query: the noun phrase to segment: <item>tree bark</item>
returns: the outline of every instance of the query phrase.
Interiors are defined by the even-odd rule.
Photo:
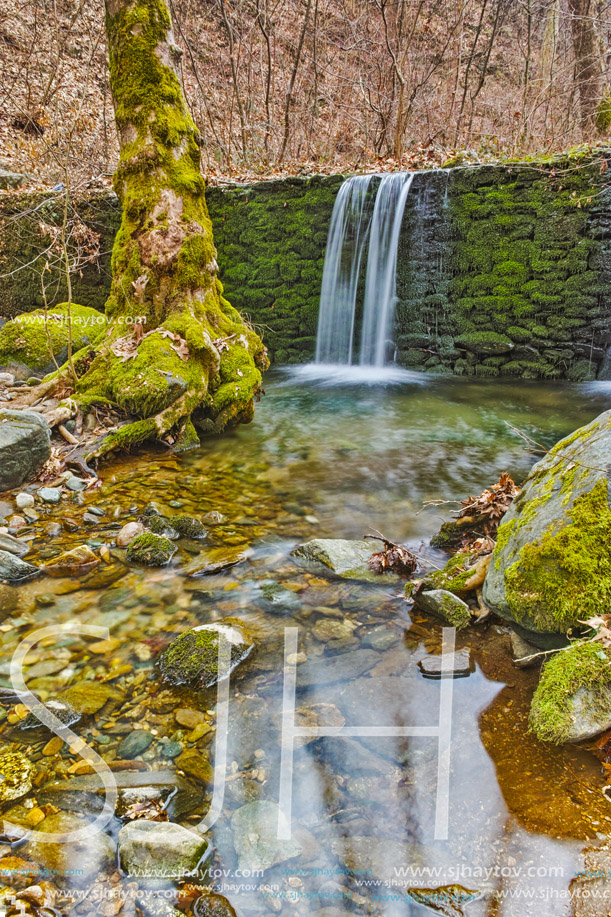
[[[601,63],[594,20],[595,12],[594,4],[589,0],[569,0],[575,62],[575,78],[579,95],[580,111],[580,122],[583,133],[587,133],[595,119],[598,105],[601,100]]]
[[[120,146],[120,161],[113,182],[122,206],[122,220],[112,253],[112,285],[106,308],[108,331],[97,351],[83,351],[73,357],[78,377],[73,393],[52,416],[56,423],[96,402],[120,409],[125,421],[85,454],[90,458],[151,439],[175,440],[187,435],[197,442],[192,424],[206,432],[219,432],[227,425],[251,420],[267,360],[265,348],[257,335],[223,297],[200,169],[199,135],[186,106],[178,73],[180,51],[174,43],[170,15],[165,0],[106,0],[106,20],[111,86]]]

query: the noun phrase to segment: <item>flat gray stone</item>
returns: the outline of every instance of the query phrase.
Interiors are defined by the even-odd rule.
[[[18,487],[25,481],[31,479],[48,459],[51,453],[50,438],[50,430],[46,420],[38,413],[25,411],[0,410],[0,492]]]
[[[320,569],[324,568],[326,572],[330,571],[341,578],[370,582],[388,583],[398,581],[399,577],[395,574],[389,573],[378,575],[369,568],[368,561],[376,549],[375,544],[370,541],[364,540],[332,539],[315,539],[297,547],[292,551],[291,555],[299,564]]]
[[[442,672],[442,657],[438,655],[430,655],[426,657],[418,662],[418,667],[423,675],[427,678],[438,679],[445,677],[457,678],[462,677],[467,677],[475,671],[475,667],[470,658],[470,651],[465,648],[454,652],[453,659],[449,668],[444,672]]]
[[[24,557],[31,549],[29,543],[23,540],[14,537],[8,534],[0,534],[0,550],[8,552],[18,557]]]
[[[141,819],[127,823],[118,833],[119,861],[122,871],[132,877],[171,878],[183,878],[195,875],[201,863],[211,851],[209,843],[205,838],[193,831],[171,822],[160,822]]]
[[[43,487],[39,489],[37,496],[44,502],[51,504],[58,504],[61,499],[61,492],[59,489],[50,487]]]
[[[382,659],[377,651],[369,649],[359,649],[354,651],[329,657],[319,658],[312,662],[308,661],[297,666],[297,687],[301,687],[347,681],[358,677],[366,672]]]

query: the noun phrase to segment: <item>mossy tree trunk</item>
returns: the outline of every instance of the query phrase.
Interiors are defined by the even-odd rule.
[[[78,379],[68,407],[73,411],[99,401],[120,407],[128,422],[106,436],[89,454],[96,455],[153,438],[173,440],[195,434],[191,422],[205,431],[219,431],[229,424],[251,421],[263,371],[268,365],[265,348],[257,335],[223,297],[200,169],[199,135],[187,107],[177,71],[181,52],[174,44],[170,14],[165,0],[106,0],[106,24],[111,84],[120,148],[120,160],[113,183],[122,206],[122,221],[112,253],[112,285],[106,308],[108,331],[94,352],[87,349],[74,356]]]

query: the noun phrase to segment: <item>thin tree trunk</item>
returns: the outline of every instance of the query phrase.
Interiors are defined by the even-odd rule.
[[[293,98],[293,92],[307,30],[312,0],[307,0],[303,23],[297,48],[290,80],[285,100],[284,121],[284,131],[282,144],[278,159],[279,165],[283,161],[289,139],[290,129],[290,110]]]
[[[579,95],[581,128],[585,134],[595,120],[597,108],[601,98],[601,65],[594,19],[594,4],[589,0],[569,0],[575,62],[575,77]]]

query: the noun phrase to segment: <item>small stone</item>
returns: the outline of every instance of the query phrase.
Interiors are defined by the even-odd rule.
[[[185,728],[192,729],[201,724],[206,722],[205,714],[203,712],[189,708],[180,708],[174,711],[174,716],[178,724],[185,727]]]
[[[206,723],[201,723],[194,727],[194,728],[188,737],[188,742],[196,743],[202,738],[206,735],[211,732],[211,728],[210,724]]]
[[[226,521],[226,516],[217,511],[211,511],[202,516],[202,522],[209,525],[217,525],[221,524]]]
[[[7,551],[0,550],[0,579],[9,582],[17,582],[35,576],[40,572],[39,568],[20,559]]]
[[[0,756],[0,802],[4,803],[22,797],[32,789],[32,781],[35,771],[34,765],[26,756],[19,752],[8,752]]]
[[[90,512],[85,512],[83,516],[83,523],[90,525],[94,525],[99,523],[99,519],[97,515]]]
[[[26,519],[22,516],[16,514],[9,517],[8,522],[10,529],[17,530],[26,527],[27,523]]]
[[[140,535],[144,534],[145,529],[141,522],[127,522],[116,536],[117,547],[121,548],[125,548],[132,543],[132,541]]]
[[[294,593],[272,580],[268,580],[259,585],[260,595],[256,601],[263,609],[271,614],[278,615],[290,615],[298,612],[301,608],[301,603],[299,597]]]
[[[470,651],[467,649],[462,649],[454,652],[451,658],[446,661],[446,670],[442,672],[443,661],[443,657],[438,655],[430,655],[418,662],[418,666],[421,672],[426,678],[439,679],[445,677],[457,678],[462,677],[467,677],[475,671],[475,667],[470,658]]]
[[[35,502],[33,495],[25,492],[21,492],[16,495],[15,501],[18,509],[23,510],[28,507],[34,506]]]
[[[89,508],[89,512],[95,516],[102,518],[105,514],[105,511],[100,507],[96,506],[90,506]]]
[[[0,375],[0,384],[9,387],[13,385],[15,381],[15,377],[12,373],[2,372]]]
[[[49,607],[55,604],[56,600],[55,594],[49,593],[43,593],[36,596],[35,600],[36,604],[40,607]]]
[[[301,663],[306,662],[308,658],[307,654],[303,652],[299,652],[287,655],[287,663],[290,665],[297,665]]]
[[[125,737],[119,745],[117,751],[118,757],[124,759],[132,759],[141,754],[153,743],[153,737],[150,732],[143,730],[134,730]]]
[[[454,594],[446,590],[439,589],[419,593],[416,599],[417,606],[426,612],[438,617],[451,626],[461,629],[469,625],[471,621],[469,606]]]
[[[66,486],[70,491],[75,492],[80,492],[85,490],[87,486],[87,482],[75,476],[72,476],[65,482]]]
[[[16,538],[8,534],[0,534],[0,550],[6,551],[19,557],[23,557],[30,552],[31,548],[30,544],[24,539]]]
[[[38,490],[37,495],[43,502],[56,505],[61,501],[61,492],[58,488],[48,487],[43,487]]]
[[[80,681],[61,692],[60,698],[80,713],[88,715],[96,713],[111,699],[120,700],[123,694],[108,685],[92,681]]]
[[[80,885],[89,884],[116,861],[115,845],[111,838],[100,832],[91,832],[88,826],[88,820],[67,812],[58,812],[47,816],[38,827],[33,840],[29,841],[23,850],[28,859],[42,866],[54,880],[63,884],[69,879],[70,883],[76,882]],[[64,834],[68,839],[63,843],[58,843],[53,839],[46,841],[44,837],[45,832],[53,835]]]
[[[146,662],[151,660],[153,654],[151,648],[147,644],[143,643],[139,643],[134,646],[133,651],[138,660],[142,662]]]
[[[171,742],[166,744],[163,748],[162,752],[162,756],[171,759],[176,758],[180,755],[183,750],[183,745],[179,742]]]
[[[44,565],[44,572],[53,577],[73,576],[82,575],[91,571],[100,563],[100,558],[86,545],[80,545],[64,553],[58,557],[54,558],[52,562]]]
[[[89,644],[88,649],[91,652],[97,655],[106,655],[112,653],[121,645],[121,641],[117,638],[110,638],[108,639],[99,641]]]
[[[199,835],[177,824],[138,819],[125,825],[119,832],[118,836],[120,869],[129,876],[182,879],[193,875],[210,851],[209,842]]]
[[[516,632],[512,630],[511,637],[511,646],[513,663],[516,668],[527,668],[533,666],[539,665],[544,657],[540,655],[540,650],[535,646],[527,641]]]
[[[166,564],[170,561],[176,550],[175,546],[166,538],[150,533],[146,533],[138,536],[130,543],[127,552],[127,559],[131,562],[152,566],[162,566]]]
[[[175,758],[175,764],[179,768],[187,775],[192,777],[200,783],[206,786],[212,783],[214,778],[214,770],[207,758],[194,749],[187,749]]]
[[[362,641],[363,645],[369,646],[378,651],[383,651],[397,645],[399,641],[399,637],[396,631],[390,630],[384,626],[374,628],[365,635]]]
[[[228,620],[200,626],[190,629],[173,640],[160,657],[159,668],[164,679],[175,685],[192,684],[201,688],[212,687],[220,678],[225,677],[242,661],[248,656],[253,648],[253,642],[239,624],[228,618]],[[219,674],[219,645],[226,650],[229,660],[228,670]]]
[[[53,756],[59,753],[64,745],[64,741],[58,735],[50,739],[43,748],[42,753],[45,756]]]
[[[215,575],[247,560],[247,556],[244,552],[234,548],[223,546],[224,547],[211,548],[206,551],[201,552],[197,558],[184,569],[185,574],[193,577]]]
[[[193,539],[200,539],[206,537],[207,532],[201,521],[194,517],[186,515],[171,516],[170,521],[172,528],[176,530],[181,536]]]
[[[343,643],[353,641],[353,632],[355,628],[355,624],[349,620],[341,620],[325,618],[317,621],[312,629],[312,633],[315,638],[321,642],[338,641]]]

